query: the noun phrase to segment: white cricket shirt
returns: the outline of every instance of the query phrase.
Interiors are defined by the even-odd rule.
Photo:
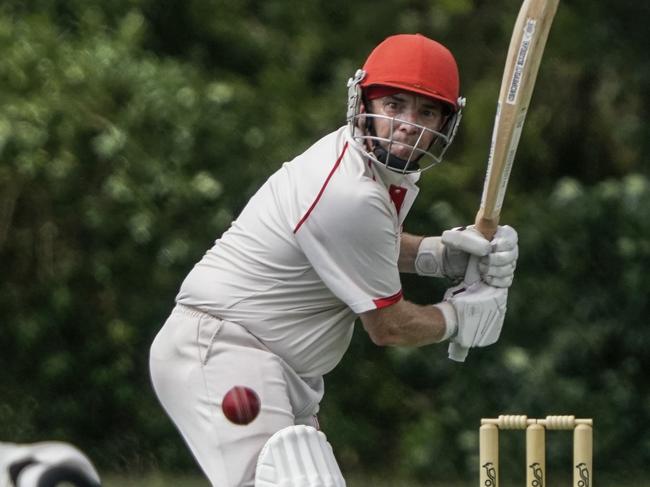
[[[321,139],[299,156],[285,164],[264,183],[231,226],[195,266],[181,286],[177,302],[244,326],[274,353],[281,357],[303,377],[319,377],[332,369],[340,360],[351,340],[354,322],[358,314],[395,303],[402,295],[397,263],[399,254],[401,225],[417,194],[416,175],[399,175],[371,163],[349,135],[346,126]]]

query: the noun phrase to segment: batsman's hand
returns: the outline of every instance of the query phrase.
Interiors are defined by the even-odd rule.
[[[482,279],[492,286],[505,288],[510,287],[513,281],[518,255],[518,235],[515,229],[507,225],[499,226],[491,242],[491,252],[487,255],[479,259],[479,269]]]
[[[444,248],[442,252],[443,272],[445,276],[455,280],[465,276],[470,254],[479,257],[478,265],[481,279],[492,286],[506,288],[512,284],[518,256],[518,234],[511,226],[499,226],[492,241],[489,241],[472,225],[467,227],[460,227],[442,232],[441,243]]]
[[[481,280],[467,287],[463,284],[448,289],[442,302],[435,305],[443,312],[451,341],[464,349],[488,346],[498,341],[506,314],[508,290],[490,285]]]
[[[472,227],[459,227],[444,232],[441,237],[425,237],[420,243],[415,261],[415,270],[419,275],[435,277],[447,277],[453,280],[457,280],[464,277],[468,263],[470,254],[482,257],[488,255],[491,250],[490,242],[477,230]]]

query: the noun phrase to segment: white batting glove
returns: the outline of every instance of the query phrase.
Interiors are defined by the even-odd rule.
[[[487,255],[479,259],[479,269],[482,279],[492,286],[506,288],[512,284],[518,256],[518,233],[511,227],[507,225],[503,226],[499,226],[491,242],[491,252]]]
[[[445,338],[450,338],[454,344],[464,349],[489,346],[499,339],[507,308],[507,300],[508,292],[507,288],[498,288],[479,281],[467,287],[463,284],[447,289],[443,302],[433,305],[440,309],[444,316],[447,329]]]
[[[447,277],[455,280],[464,277],[470,254],[481,257],[489,254],[491,250],[490,242],[472,226],[468,227],[459,227],[443,232],[442,237],[426,237],[421,241],[415,261],[415,268],[418,275],[437,277]]]
[[[472,225],[467,227],[459,227],[443,232],[441,237],[425,237],[420,244],[415,262],[416,272],[420,275],[436,277],[446,277],[457,281],[465,276],[470,254],[479,257],[479,269],[480,277],[487,283],[496,287],[508,287],[512,284],[518,256],[518,234],[511,226],[499,226],[492,241],[489,241]]]

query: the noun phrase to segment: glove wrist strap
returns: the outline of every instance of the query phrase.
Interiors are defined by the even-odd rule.
[[[440,310],[444,318],[445,324],[445,331],[443,336],[440,340],[440,342],[447,340],[451,338],[456,335],[458,326],[456,313],[455,309],[451,303],[446,302],[442,302],[434,305],[432,305]]]

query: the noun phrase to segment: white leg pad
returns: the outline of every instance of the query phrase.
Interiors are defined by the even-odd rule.
[[[345,487],[346,484],[335,458],[331,446],[323,433],[310,426],[302,425],[295,425],[281,430],[274,434],[263,447],[257,462],[255,487]]]

